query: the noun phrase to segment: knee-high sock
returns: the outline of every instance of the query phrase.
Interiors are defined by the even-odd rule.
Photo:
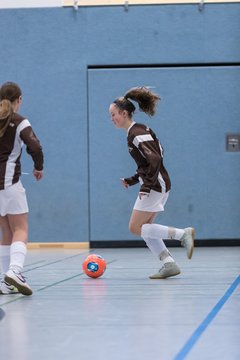
[[[158,257],[159,257],[162,252],[167,250],[167,249],[162,239],[155,239],[147,238],[145,237],[144,239],[148,247],[151,251],[152,253]]]
[[[141,234],[146,243],[148,247],[154,255],[158,257],[163,263],[170,262],[174,262],[174,260],[164,243],[162,239],[155,239],[148,237],[147,231],[144,230],[146,229],[142,229],[142,233]]]
[[[171,254],[166,247],[162,239],[154,240],[156,239],[144,239],[148,247],[154,255],[156,255],[164,264],[168,262],[174,262],[174,260]]]
[[[3,278],[5,273],[9,270],[10,260],[10,245],[0,245],[0,269],[1,273],[0,277]]]
[[[145,238],[143,237],[154,239],[170,239],[181,240],[182,237],[184,233],[184,231],[185,230],[176,228],[164,226],[159,224],[144,224],[142,227],[142,237]]]
[[[27,252],[27,248],[25,243],[21,241],[17,241],[12,243],[10,251],[10,269],[15,271],[16,272],[21,272],[23,268]]]

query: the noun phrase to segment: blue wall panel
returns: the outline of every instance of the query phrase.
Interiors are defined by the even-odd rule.
[[[137,188],[127,193],[119,188],[118,177],[123,176],[123,170],[131,172],[134,165],[124,151],[124,135],[117,132],[107,120],[109,101],[130,86],[137,85],[142,79],[150,85],[156,84],[155,71],[142,71],[139,79],[139,69],[130,69],[126,78],[126,72],[111,71],[102,72],[101,83],[95,83],[95,73],[87,74],[88,65],[129,64],[177,64],[240,63],[240,4],[207,4],[201,13],[196,5],[130,6],[127,13],[123,7],[92,7],[80,8],[77,12],[70,8],[24,9],[0,10],[0,83],[9,80],[17,81],[22,86],[24,102],[20,112],[28,117],[41,140],[45,151],[45,179],[38,184],[29,176],[24,176],[23,181],[28,191],[30,210],[30,241],[87,241],[91,239],[130,239],[126,224],[130,205],[135,197]],[[238,68],[219,69],[218,75],[211,75],[212,68],[202,70],[166,69],[157,72],[159,81],[156,85],[163,98],[159,113],[159,131],[167,150],[166,160],[174,182],[174,187],[164,220],[181,225],[187,220],[199,223],[199,236],[206,237],[219,236],[233,238],[240,236],[236,226],[236,216],[239,212],[239,192],[235,193],[238,168],[236,164],[237,154],[224,153],[224,131],[239,131],[237,120],[239,113],[239,89],[236,83]],[[218,146],[218,167],[221,160],[224,164],[224,170],[218,170],[218,177],[228,181],[231,190],[222,196],[229,211],[224,229],[217,231],[213,208],[213,200],[219,196],[222,185],[216,182],[214,192],[209,192],[207,185],[204,190],[208,198],[205,205],[213,219],[214,232],[208,221],[210,216],[203,212],[203,203],[196,201],[203,196],[198,187],[192,189],[192,175],[194,170],[190,167],[190,190],[187,195],[186,208],[180,208],[178,204],[183,204],[183,194],[178,193],[180,185],[187,181],[182,168],[189,160],[195,166],[200,157],[199,152],[190,154],[183,149],[182,160],[174,161],[186,129],[191,134],[192,147],[199,146],[200,141],[206,146],[205,163],[213,177],[214,151],[210,151],[211,146]],[[120,220],[121,234],[114,234],[103,223],[96,213],[103,207],[103,199],[99,202],[94,191],[99,175],[93,180],[94,169],[99,160],[99,152],[95,145],[96,138],[95,125],[98,130],[99,139],[111,133],[117,150],[121,151],[118,157],[104,162],[108,171],[109,188],[104,187],[106,205],[118,198],[117,206],[112,213],[112,221],[118,226]],[[25,155],[23,162],[23,171],[32,172],[31,160]],[[199,115],[194,122],[191,117],[197,109],[205,114],[203,121]],[[213,122],[206,122],[206,116],[216,112],[221,121],[215,115]],[[225,210],[218,210],[218,218],[227,216]],[[224,173],[231,172],[234,168],[234,176],[228,179]],[[191,97],[191,89],[201,92],[195,97]],[[192,139],[194,133],[199,133],[199,140]],[[218,97],[212,96],[217,86]],[[170,208],[177,215],[173,220]],[[103,176],[105,170],[98,169]],[[177,128],[178,137],[173,135]],[[206,102],[208,95],[212,101]],[[212,178],[209,186],[214,186]],[[98,121],[95,115],[99,110]],[[218,139],[212,142],[212,136]],[[196,221],[197,213],[201,217]],[[170,132],[174,139],[170,140]],[[158,124],[158,119],[152,125]]]
[[[0,11],[0,23],[2,28],[0,41],[2,49],[0,63],[0,79],[1,83],[9,79],[17,82],[21,85],[23,92],[23,105],[20,112],[28,117],[42,142],[45,154],[45,179],[36,184],[31,176],[24,176],[22,180],[28,191],[30,210],[30,241],[88,241],[89,224],[88,219],[88,177],[87,168],[88,164],[87,151],[87,106],[86,69],[85,60],[81,55],[84,51],[85,43],[79,40],[83,31],[81,25],[73,21],[72,14],[61,9],[28,10]],[[26,155],[23,162],[23,171],[32,172],[32,163]]]
[[[240,131],[240,102],[236,99],[240,98],[240,67],[205,67],[207,68],[168,68],[96,70],[89,70],[90,126],[90,146],[91,240],[122,240],[128,238],[128,221],[138,189],[137,185],[126,190],[121,187],[119,178],[134,175],[136,168],[135,163],[129,157],[126,142],[126,133],[122,130],[115,129],[109,118],[107,105],[132,86],[153,85],[162,97],[157,117],[150,119],[137,112],[134,120],[146,123],[156,131],[165,150],[165,163],[172,179],[172,189],[166,211],[159,219],[163,224],[184,227],[195,225],[198,238],[238,238],[240,234],[240,217],[239,213],[240,195],[239,187],[240,181],[240,153],[225,153],[225,133]]]
[[[203,12],[198,11],[198,5],[175,5],[153,6],[140,6],[130,7],[128,12],[123,11],[123,7],[97,8],[90,8],[86,10],[87,31],[89,42],[87,50],[88,64],[124,64],[133,63],[137,64],[154,63],[165,63],[169,64],[188,63],[224,62],[239,61],[240,55],[239,37],[240,31],[240,4],[217,4],[213,5],[206,5]],[[81,19],[81,10],[78,17]]]

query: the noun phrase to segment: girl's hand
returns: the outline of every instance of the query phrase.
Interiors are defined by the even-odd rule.
[[[33,174],[37,181],[41,180],[43,176],[43,170],[39,171],[35,169],[33,170]]]
[[[120,178],[120,180],[124,187],[127,188],[129,187],[128,183],[123,179],[125,178]]]

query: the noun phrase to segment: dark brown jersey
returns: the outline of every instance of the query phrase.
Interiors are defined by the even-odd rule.
[[[129,178],[125,178],[125,180],[130,186],[140,182],[141,186],[140,191],[149,193],[151,189],[163,193],[169,191],[171,187],[171,184],[169,176],[163,164],[163,149],[154,132],[150,128],[145,125],[133,122],[133,123],[128,130],[128,134],[127,139],[129,152],[137,164],[137,170],[135,175]]]
[[[20,161],[22,150],[23,144],[25,144],[27,151],[31,156],[33,160],[34,164],[34,168],[39,171],[43,169],[43,155],[42,148],[38,139],[34,133],[32,129],[31,125],[27,119],[16,113],[14,113],[10,122],[4,134],[0,139],[0,190],[4,189],[19,181],[21,173],[21,165]]]

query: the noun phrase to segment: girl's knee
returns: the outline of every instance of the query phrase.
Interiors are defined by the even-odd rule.
[[[129,230],[132,234],[137,235],[141,235],[141,225],[133,223],[134,222],[130,222],[129,225]]]

